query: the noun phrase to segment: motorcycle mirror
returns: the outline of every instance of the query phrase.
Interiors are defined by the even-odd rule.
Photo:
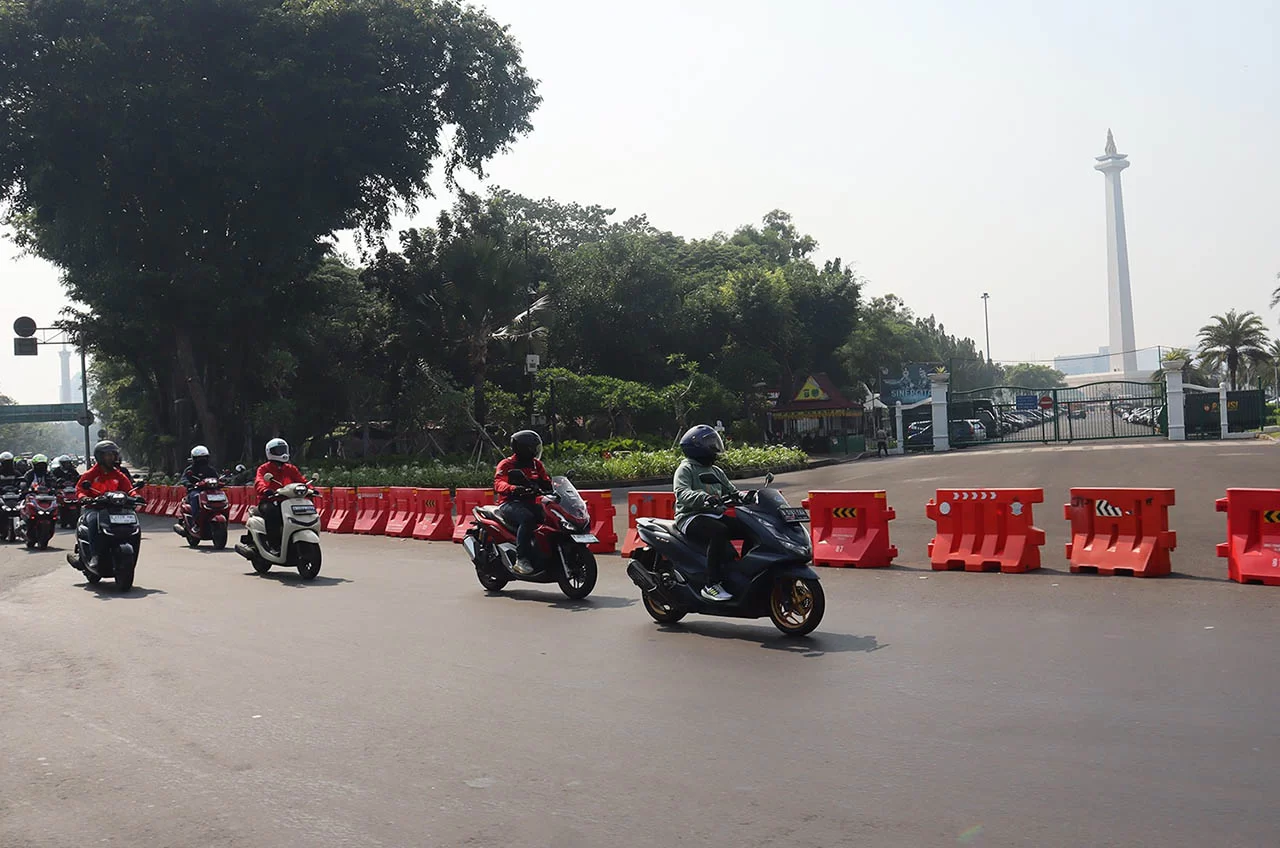
[[[147,486],[148,482],[145,478],[136,483],[135,488],[139,490]]]
[[[270,482],[274,480],[274,475],[268,472],[263,475],[264,481]]]
[[[245,471],[246,467],[242,464],[239,464],[234,468],[237,473]]]
[[[707,484],[717,484],[719,481],[717,475],[707,472],[709,473],[704,473],[699,476],[700,481]]]

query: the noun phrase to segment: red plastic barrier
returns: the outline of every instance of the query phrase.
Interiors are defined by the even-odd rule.
[[[454,531],[454,520],[452,515],[453,501],[448,489],[415,489],[415,513],[416,519],[412,526],[411,534],[414,539],[436,541],[447,541],[452,539]]]
[[[365,535],[383,535],[389,518],[387,488],[363,487],[356,490],[357,504],[357,511],[354,527],[354,533]]]
[[[452,542],[461,543],[467,531],[474,524],[473,509],[477,506],[494,504],[494,493],[492,489],[460,489],[456,491],[457,518],[452,535]]]
[[[1169,507],[1175,504],[1175,491],[1168,489],[1071,488],[1071,503],[1064,507],[1065,518],[1071,523],[1072,541],[1065,546],[1072,573],[1091,573],[1145,577],[1169,575],[1171,571],[1169,552],[1176,548],[1176,533],[1169,530]]]
[[[324,532],[340,534],[354,533],[357,510],[356,490],[351,488],[343,488],[335,487],[330,490],[330,497],[331,505],[329,514],[323,525]]]
[[[158,511],[163,505],[165,494],[165,487],[155,486],[147,486],[138,494],[146,500],[146,504],[141,509],[144,515],[157,515]]]
[[[1225,498],[1216,501],[1217,511],[1227,513],[1227,542],[1217,545],[1217,557],[1228,558],[1228,579],[1241,583],[1280,586],[1280,489],[1256,489],[1235,488],[1227,490]]]
[[[228,523],[243,524],[247,521],[247,514],[250,504],[252,488],[236,486],[234,487],[226,487],[223,491],[227,495],[229,507],[228,514]]]
[[[417,520],[419,513],[416,495],[417,490],[411,487],[393,487],[387,490],[388,512],[384,533],[387,537],[406,538],[411,537],[414,525]]]
[[[328,518],[332,508],[332,500],[331,489],[325,488],[313,487],[317,494],[313,500],[316,506],[322,529],[327,527]]]
[[[629,557],[640,545],[636,524],[638,518],[646,517],[671,520],[674,516],[675,496],[674,492],[630,492],[628,496],[628,529],[621,551],[622,557]]]
[[[818,566],[868,568],[889,567],[898,555],[898,549],[891,545],[888,522],[896,518],[896,511],[887,505],[886,491],[812,491],[801,505],[810,510],[810,526],[814,564]]]
[[[611,491],[581,491],[580,494],[588,506],[591,518],[591,531],[600,541],[588,547],[591,552],[601,554],[616,552],[618,539],[614,525],[616,510],[613,504]]]
[[[180,486],[174,486],[170,488],[169,499],[166,506],[165,515],[175,517],[180,514],[182,504],[186,501],[186,491],[184,487]]]
[[[926,515],[937,523],[937,533],[927,548],[934,571],[959,570],[974,572],[997,571],[1005,573],[1021,573],[1041,568],[1040,548],[1045,542],[1045,532],[1033,525],[1033,504],[1045,501],[1043,489],[954,489],[938,490],[934,499],[927,504]]]

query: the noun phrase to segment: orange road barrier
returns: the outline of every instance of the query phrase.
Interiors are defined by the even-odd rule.
[[[1044,502],[1044,490],[1039,488],[1003,489],[953,489],[937,490],[936,497],[926,505],[926,516],[938,523],[935,537],[927,547],[932,567],[935,571],[958,570],[973,572],[999,571],[1003,573],[1024,573],[1041,567],[1040,550],[1045,541],[1045,532],[1033,525],[1033,504]]]
[[[383,533],[388,537],[407,538],[412,536],[413,529],[419,515],[418,500],[416,496],[417,490],[411,487],[391,487],[386,490],[388,504],[387,517]]]
[[[457,508],[457,517],[452,536],[452,542],[460,544],[466,535],[467,530],[474,524],[473,509],[477,506],[494,504],[494,491],[490,489],[457,489],[455,500]]]
[[[1071,502],[1064,507],[1064,515],[1071,525],[1071,541],[1065,546],[1071,572],[1146,577],[1169,575],[1171,571],[1170,552],[1176,548],[1176,534],[1169,529],[1169,508],[1175,504],[1175,491],[1168,489],[1071,488]]]
[[[361,487],[356,490],[357,509],[353,532],[363,535],[383,535],[389,516],[388,489],[376,487]]]
[[[600,491],[581,491],[580,494],[587,504],[591,518],[591,531],[600,541],[589,546],[589,550],[598,554],[614,553],[617,548],[618,537],[614,528],[614,521],[616,510],[613,504],[611,491],[604,490]]]
[[[354,532],[357,513],[356,489],[335,487],[329,490],[330,497],[326,499],[331,502],[330,510],[327,519],[324,523],[325,532],[340,534],[348,534]]]
[[[886,491],[867,491],[814,491],[800,504],[810,511],[810,531],[815,565],[833,567],[878,568],[889,567],[900,552],[890,542],[888,522],[896,518],[895,510],[887,506]]]
[[[448,489],[415,489],[415,513],[416,519],[412,527],[412,537],[419,540],[448,541],[452,539],[455,525],[452,514],[453,502]]]
[[[675,500],[675,492],[629,492],[628,497],[628,528],[621,551],[622,557],[630,557],[635,550],[641,546],[636,528],[637,519],[646,517],[670,520],[674,518]]]
[[[1233,488],[1226,491],[1226,497],[1216,501],[1217,511],[1227,513],[1227,541],[1216,546],[1217,556],[1228,559],[1228,575],[1230,580],[1241,583],[1280,586],[1280,489]]]

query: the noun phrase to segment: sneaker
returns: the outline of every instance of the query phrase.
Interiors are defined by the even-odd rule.
[[[514,564],[513,569],[517,574],[524,575],[528,575],[534,573],[534,569],[528,558],[518,558]]]
[[[704,587],[700,592],[701,597],[709,601],[718,602],[722,602],[731,600],[733,596],[719,583]]]

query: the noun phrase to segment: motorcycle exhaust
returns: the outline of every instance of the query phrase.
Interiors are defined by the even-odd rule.
[[[630,560],[626,570],[627,574],[632,580],[635,585],[643,591],[648,592],[656,590],[659,587],[653,577],[645,567],[638,560]]]
[[[471,535],[466,535],[463,539],[462,543],[467,553],[474,565],[478,566],[481,564],[478,558],[479,550],[477,541],[475,537]]]
[[[242,543],[237,543],[234,547],[234,551],[246,559],[252,561],[254,557],[254,552]]]
[[[177,534],[185,538],[186,534],[183,527],[180,523],[176,523],[172,525],[173,531]]]

